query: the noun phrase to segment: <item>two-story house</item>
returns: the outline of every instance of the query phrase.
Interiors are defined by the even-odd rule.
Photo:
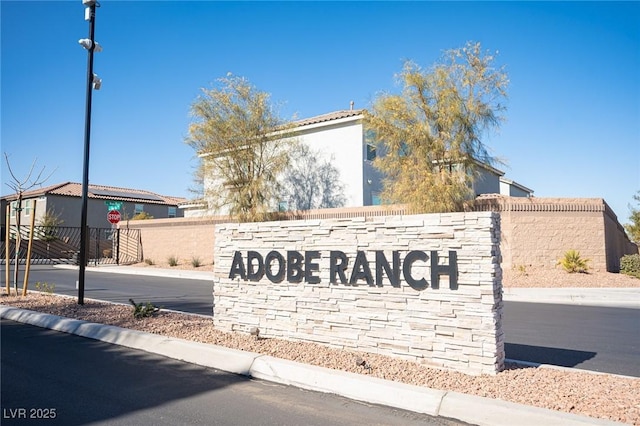
[[[380,204],[380,194],[382,190],[382,174],[372,165],[377,154],[374,142],[364,126],[364,110],[360,109],[342,110],[297,121],[290,131],[290,136],[307,145],[315,152],[330,160],[332,165],[338,170],[344,193],[345,203],[343,207],[360,207]],[[505,173],[489,165],[479,164],[478,175],[473,184],[474,194],[479,195],[488,193],[527,197],[533,194],[532,190],[511,180],[504,178]],[[220,214],[226,213],[210,211],[206,201],[193,201],[180,205],[186,217]],[[208,188],[204,187],[204,193],[208,194]],[[205,186],[212,181],[205,180]]]

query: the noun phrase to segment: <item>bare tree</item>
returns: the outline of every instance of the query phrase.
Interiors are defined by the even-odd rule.
[[[339,170],[331,163],[331,159],[325,159],[319,151],[313,150],[303,143],[297,143],[291,151],[291,161],[289,167],[285,173],[282,184],[283,190],[281,198],[288,201],[288,209],[297,210],[307,210],[319,208],[328,208],[341,207],[345,204],[344,186],[340,180]]]
[[[22,207],[23,196],[25,192],[37,186],[40,186],[49,179],[55,170],[44,178],[45,166],[36,174],[35,173],[37,158],[35,158],[25,178],[20,180],[13,171],[9,159],[9,155],[5,152],[4,154],[11,181],[5,184],[16,194],[14,208],[16,219],[16,237],[14,261],[15,269],[13,279],[13,284],[17,296],[18,292],[17,284],[18,278],[18,272],[19,253],[22,240],[20,231]],[[7,282],[7,293],[9,293],[9,282]],[[7,240],[7,245],[10,243]],[[8,270],[9,265],[6,265]]]

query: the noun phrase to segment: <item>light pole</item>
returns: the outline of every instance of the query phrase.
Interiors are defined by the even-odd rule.
[[[89,21],[89,38],[79,40],[79,42],[88,52],[85,126],[84,145],[83,179],[82,186],[82,196],[80,240],[80,251],[78,256],[79,266],[78,293],[78,304],[83,305],[84,301],[85,272],[87,261],[87,224],[89,169],[90,137],[91,123],[92,89],[98,90],[101,85],[101,80],[93,72],[93,58],[94,52],[102,50],[98,44],[94,41],[95,25],[95,17],[96,7],[99,7],[99,3],[95,0],[81,0],[85,8],[85,20]]]

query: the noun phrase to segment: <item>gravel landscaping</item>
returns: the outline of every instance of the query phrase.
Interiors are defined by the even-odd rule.
[[[72,318],[111,325],[269,355],[308,364],[347,371],[435,389],[448,390],[610,420],[640,426],[640,379],[605,374],[582,372],[564,368],[534,367],[508,364],[504,371],[494,376],[474,376],[431,368],[416,363],[373,354],[365,354],[330,348],[314,344],[273,339],[259,339],[239,333],[223,333],[213,327],[211,319],[205,317],[162,311],[150,318],[134,319],[133,307],[89,300],[83,306],[76,304],[76,299],[31,291],[27,297],[8,296],[3,288],[0,304]],[[625,275],[596,272],[589,274],[567,274],[562,271],[511,271],[504,272],[504,286],[511,287],[640,287],[640,280]],[[365,368],[357,364],[356,360],[361,357],[372,368]],[[210,264],[197,270],[211,270]]]

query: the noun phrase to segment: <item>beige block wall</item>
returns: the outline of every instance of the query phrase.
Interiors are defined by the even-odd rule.
[[[527,198],[492,195],[477,198],[475,210],[500,212],[502,224],[502,233],[501,250],[503,254],[502,265],[504,269],[521,266],[529,266],[547,268],[555,268],[559,259],[569,250],[578,250],[583,258],[590,259],[589,265],[593,270],[600,271],[619,272],[619,258],[626,254],[633,254],[639,252],[637,246],[630,242],[622,226],[613,212],[603,199],[591,198]]]
[[[549,268],[555,268],[558,260],[567,250],[574,249],[580,251],[582,256],[591,259],[590,266],[596,270],[619,272],[619,258],[626,254],[638,253],[638,247],[630,242],[616,216],[602,199],[532,198],[495,196],[478,198],[475,209],[481,211],[495,211],[501,213],[501,241],[502,267],[506,269],[522,265]],[[213,259],[215,224],[229,222],[227,217],[157,219],[140,221],[126,221],[119,224],[120,228],[130,227],[141,230],[141,242],[143,257],[164,264],[170,256],[176,256],[183,262],[190,262],[193,257],[198,257],[205,265],[210,265]],[[290,214],[290,219],[318,219],[363,217],[367,218],[392,215],[406,215],[410,211],[404,206],[374,206],[358,208],[317,210]]]
[[[605,215],[605,236],[607,260],[607,270],[612,271],[619,271],[620,267],[620,258],[625,255],[638,253],[638,246],[630,241],[628,238],[622,238],[621,236],[626,235],[625,231],[621,224],[619,223],[615,214],[608,208]]]
[[[166,263],[169,257],[176,257],[180,264],[190,264],[193,258],[198,258],[204,265],[208,265],[210,270],[213,262],[215,225],[219,220],[208,218],[189,219],[183,218],[157,219],[120,222],[119,226],[121,229],[129,227],[139,229],[142,249],[142,258],[157,263]]]
[[[606,270],[605,233],[603,223],[604,219],[601,212],[519,212],[502,212],[501,216],[509,216],[509,224],[503,224],[503,238],[508,241],[509,258],[503,258],[503,267],[508,268],[519,265],[546,268],[555,268],[559,259],[569,250],[578,250],[583,258],[591,259],[589,265],[593,268],[599,270]]]

